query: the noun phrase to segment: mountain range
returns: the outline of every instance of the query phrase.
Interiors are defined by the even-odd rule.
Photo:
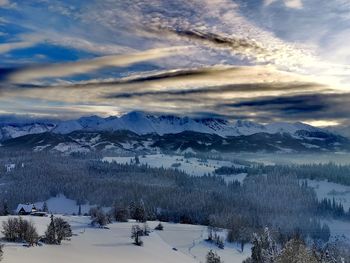
[[[242,151],[257,152],[261,151],[278,152],[341,151],[348,151],[350,144],[348,139],[335,133],[299,122],[295,123],[285,123],[281,122],[264,125],[258,123],[242,120],[231,122],[218,118],[195,118],[166,115],[156,116],[142,112],[134,111],[119,117],[112,117],[104,118],[97,116],[83,117],[76,120],[62,121],[48,121],[12,122],[4,122],[0,124],[0,140],[2,147],[28,148],[36,151],[47,150],[54,150],[62,152],[115,151],[143,151],[150,152],[159,151],[192,152],[233,152]]]

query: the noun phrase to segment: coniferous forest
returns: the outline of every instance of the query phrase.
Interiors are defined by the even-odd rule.
[[[328,241],[330,235],[328,226],[321,223],[320,219],[325,216],[348,218],[348,213],[338,204],[329,200],[317,200],[315,192],[297,174],[303,167],[287,168],[278,166],[274,169],[263,166],[247,167],[248,175],[243,182],[234,181],[226,182],[222,177],[215,174],[198,177],[190,176],[183,172],[177,170],[160,168],[152,168],[146,165],[135,164],[122,164],[102,162],[100,155],[84,155],[66,156],[43,153],[15,152],[11,153],[1,154],[1,168],[8,162],[15,163],[17,168],[10,172],[2,171],[1,181],[0,204],[2,214],[15,208],[18,203],[43,201],[59,194],[63,194],[70,199],[76,200],[80,204],[90,203],[103,207],[116,207],[133,215],[130,211],[136,207],[142,205],[146,220],[156,220],[194,224],[199,224],[222,228],[231,229],[231,240],[236,241],[249,238],[254,233],[266,227],[278,232],[278,240],[283,243],[287,241],[296,234],[305,239]],[[340,168],[333,165],[335,172]]]

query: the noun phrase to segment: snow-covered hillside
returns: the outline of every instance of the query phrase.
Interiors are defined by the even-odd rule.
[[[32,134],[38,134],[47,132],[52,130],[55,126],[55,124],[37,123],[21,124],[17,124],[19,125],[13,124],[1,125],[1,122],[0,125],[0,141],[1,141],[13,138],[17,138],[25,135]]]
[[[332,200],[334,199],[337,203],[341,203],[343,206],[345,211],[349,211],[350,207],[350,186],[324,181],[308,180],[308,185],[314,189],[316,193],[319,200],[325,199],[326,198]]]
[[[0,141],[29,134],[37,134],[51,131],[58,134],[68,134],[75,131],[114,131],[127,130],[135,133],[141,135],[154,133],[159,135],[170,134],[175,134],[188,131],[218,135],[222,137],[249,135],[260,133],[266,133],[270,134],[283,133],[294,135],[299,131],[316,132],[323,132],[328,133],[328,131],[313,127],[309,125],[301,123],[275,123],[264,125],[244,120],[238,120],[235,122],[230,122],[226,120],[217,118],[200,118],[180,117],[169,115],[156,116],[140,112],[134,111],[119,117],[114,117],[102,118],[97,116],[83,117],[75,120],[47,122],[30,122],[26,123],[22,121],[21,123],[0,123]]]
[[[65,262],[70,263],[78,262],[93,263],[102,261],[107,263],[112,262],[132,263],[136,262],[153,263],[192,263],[205,262],[205,256],[209,249],[216,250],[223,260],[225,262],[239,263],[250,255],[250,247],[247,246],[242,254],[235,245],[227,245],[225,249],[221,250],[211,245],[204,241],[206,237],[206,227],[202,226],[175,224],[164,223],[164,231],[153,231],[149,237],[143,237],[144,247],[138,247],[133,245],[130,236],[131,226],[136,222],[122,223],[116,223],[109,225],[109,229],[102,229],[92,228],[88,226],[90,221],[88,217],[63,216],[72,226],[73,234],[72,241],[65,241],[61,246],[53,245],[46,245],[30,248],[23,247],[21,244],[5,243],[4,254],[4,263],[26,262],[31,263],[42,263],[46,262],[57,263]],[[41,235],[43,235],[51,218],[28,217],[34,224]],[[156,226],[157,222],[150,222],[148,223],[152,230]],[[7,219],[7,217],[0,217],[0,224]]]
[[[299,122],[295,123],[275,123],[264,125],[244,120],[238,120],[234,122],[216,118],[194,118],[170,116],[155,116],[140,112],[132,112],[119,117],[102,118],[97,116],[85,117],[76,120],[60,121],[53,123],[44,123],[36,122],[17,125],[13,124],[0,124],[0,137],[1,145],[8,147],[25,148],[37,151],[56,151],[64,153],[100,151],[129,152],[143,151],[149,153],[154,153],[168,151],[181,154],[203,152],[221,153],[226,152],[282,152],[286,153],[301,152],[346,152],[350,150],[350,140],[339,135],[333,134],[328,131],[310,126]]]
[[[183,156],[175,155],[153,154],[155,155],[150,155],[138,156],[140,164],[146,164],[152,167],[161,168],[161,167],[165,168],[176,169],[183,171],[190,175],[197,176],[201,176],[213,173],[215,169],[219,168],[223,166],[227,166],[238,165],[233,163],[229,161],[209,160],[203,161],[197,158],[184,158]],[[136,161],[134,157],[104,157],[103,161],[111,162],[115,162],[121,164],[129,164]]]

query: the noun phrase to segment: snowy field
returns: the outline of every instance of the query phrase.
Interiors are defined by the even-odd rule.
[[[340,184],[324,181],[308,180],[308,185],[314,189],[316,193],[319,200],[321,200],[325,198],[328,198],[332,200],[333,198],[338,202],[342,203],[344,207],[345,211],[348,211],[350,207],[350,186],[347,186]]]
[[[330,228],[332,237],[336,237],[345,238],[349,243],[350,241],[350,223],[349,221],[335,220],[322,220],[322,222],[327,224]]]
[[[229,161],[209,160],[204,162],[197,158],[187,158],[187,159],[182,156],[174,155],[170,155],[156,154],[152,155],[139,156],[139,160],[141,164],[146,164],[151,167],[162,168],[160,167],[177,169],[185,172],[190,175],[197,176],[202,176],[206,174],[210,174],[214,172],[214,170],[223,166],[231,166],[235,164]],[[133,157],[104,157],[103,161],[120,163],[121,164],[128,164],[136,158]]]
[[[53,197],[47,200],[46,201],[48,207],[49,213],[58,214],[65,214],[69,215],[78,214],[79,208],[79,206],[75,200],[68,199],[63,195],[61,194],[56,197]],[[82,214],[89,213],[90,208],[97,206],[95,205],[83,204],[85,205],[81,205],[81,212]],[[44,202],[43,201],[41,202],[36,202],[35,205],[36,208],[41,209],[43,206]],[[104,208],[107,212],[110,208]]]
[[[164,231],[153,231],[149,237],[143,237],[144,247],[138,247],[132,244],[130,237],[130,229],[134,222],[124,223],[116,223],[109,225],[109,229],[98,229],[89,227],[89,217],[71,217],[63,216],[72,225],[73,235],[71,241],[64,241],[61,246],[51,245],[44,245],[31,248],[24,247],[20,244],[9,243],[5,243],[4,253],[5,252],[3,263],[27,262],[30,263],[45,263],[43,262],[58,263],[83,262],[87,263],[106,262],[135,263],[133,262],[156,263],[192,263],[205,262],[205,256],[209,249],[215,249],[225,262],[238,263],[250,255],[250,248],[248,245],[242,254],[234,245],[226,246],[223,250],[215,248],[203,240],[206,236],[206,227],[200,226],[164,223]],[[41,235],[43,234],[49,222],[50,218],[28,217],[26,219],[32,220]],[[152,230],[158,222],[148,222]],[[8,217],[0,217],[0,222],[5,221]]]

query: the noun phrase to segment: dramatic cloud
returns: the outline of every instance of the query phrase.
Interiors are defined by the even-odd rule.
[[[20,1],[0,0],[0,59],[2,63],[0,70],[0,113],[26,113],[35,115],[65,117],[92,114],[113,115],[136,109],[147,111],[246,118],[266,122],[277,120],[292,121],[305,121],[319,125],[339,123],[343,124],[349,116],[347,109],[350,76],[349,51],[347,44],[350,40],[350,4],[345,0],[324,1],[312,0],[271,0],[255,1],[233,0],[208,0],[198,1],[176,0],[136,0],[131,2],[116,0],[100,1],[60,0]]]

